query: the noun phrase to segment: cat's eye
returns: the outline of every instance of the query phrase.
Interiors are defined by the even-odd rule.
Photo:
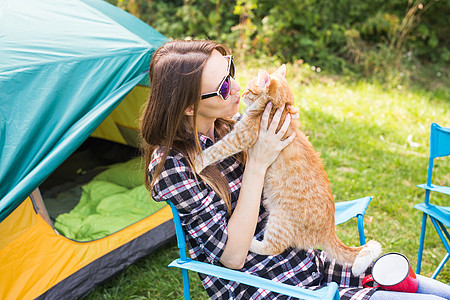
[[[227,75],[224,77],[219,85],[218,89],[216,92],[204,94],[201,97],[201,99],[205,99],[216,96],[220,96],[223,100],[225,100],[229,97],[231,90],[231,81],[230,77],[235,79],[235,67],[232,55],[223,56],[228,60]]]

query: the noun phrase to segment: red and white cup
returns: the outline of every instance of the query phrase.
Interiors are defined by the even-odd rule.
[[[385,290],[403,292],[416,293],[418,289],[418,280],[406,256],[402,254],[393,252],[394,253],[388,253],[383,255],[376,260],[372,268],[372,274],[365,277],[362,282],[364,288],[371,287],[375,288],[379,287]],[[371,282],[373,286],[368,286]]]

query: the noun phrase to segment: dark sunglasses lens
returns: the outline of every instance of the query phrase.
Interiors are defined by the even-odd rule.
[[[227,77],[223,83],[220,88],[220,93],[223,99],[227,99],[230,93],[230,78],[228,75]]]

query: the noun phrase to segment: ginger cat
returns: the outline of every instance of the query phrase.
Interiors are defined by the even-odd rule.
[[[281,253],[289,247],[304,249],[322,246],[331,259],[335,258],[338,264],[352,264],[352,273],[357,276],[364,272],[374,259],[381,254],[381,245],[375,241],[370,241],[362,247],[350,247],[342,243],[335,233],[335,207],[329,181],[318,154],[313,148],[306,136],[299,129],[299,124],[297,120],[292,120],[284,138],[295,132],[296,136],[291,144],[284,148],[278,157],[268,169],[265,176],[263,204],[269,213],[263,241],[252,240],[250,251],[265,255],[276,255]],[[244,100],[249,106],[240,121],[235,124],[233,130],[196,158],[195,167],[198,173],[207,166],[222,159],[252,147],[258,137],[261,117],[268,102],[271,101],[273,105],[269,121],[270,122],[276,110],[284,104],[289,105],[294,105],[294,98],[285,78],[286,66],[282,65],[279,69],[270,75],[266,71],[260,70],[257,78],[251,80],[242,96]],[[283,121],[289,110],[285,107],[281,120]],[[278,131],[283,122],[279,123]]]

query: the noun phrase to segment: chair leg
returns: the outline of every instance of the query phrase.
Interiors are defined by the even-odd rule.
[[[437,275],[439,274],[443,267],[450,257],[450,254],[448,253],[447,253],[438,266],[434,272],[431,277],[432,279],[436,279]]]
[[[190,290],[189,283],[188,270],[184,269],[182,269],[183,288],[184,290],[184,299],[186,300],[190,300]]]
[[[442,269],[443,267],[450,257],[450,247],[447,241],[446,236],[448,239],[449,235],[442,223],[436,220],[432,217],[430,217],[431,220],[441,240],[442,241],[447,252],[445,256],[442,260],[439,265],[436,269],[431,278],[435,279]],[[445,237],[443,233],[443,231],[445,233]]]
[[[363,215],[360,214],[358,215],[357,216],[358,230],[359,234],[360,244],[361,246],[366,244],[365,239],[364,227],[363,222]]]
[[[418,255],[417,263],[416,274],[420,274],[423,250],[425,236],[426,228],[427,214],[423,213],[422,225],[421,230],[420,240],[419,244]]]
[[[440,222],[439,221],[439,225],[444,233],[447,239],[447,241],[450,241],[450,236],[447,230],[444,225]]]

